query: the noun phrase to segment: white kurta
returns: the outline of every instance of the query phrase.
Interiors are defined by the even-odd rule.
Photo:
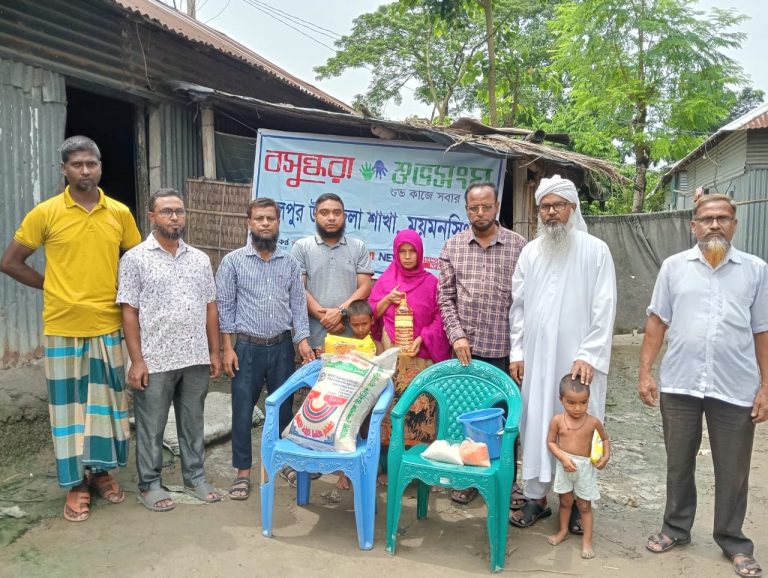
[[[571,369],[575,360],[583,360],[596,368],[590,390],[589,412],[603,421],[612,336],[616,305],[616,286],[614,265],[608,246],[602,241],[582,231],[571,231],[571,245],[562,254],[554,256],[542,253],[542,239],[535,239],[524,247],[513,276],[513,302],[510,312],[511,340],[510,361],[524,361],[524,377],[522,387],[523,409],[521,424],[523,480],[537,479],[543,483],[552,482],[554,475],[554,458],[548,450],[546,440],[551,418],[564,410],[559,399],[559,382]]]

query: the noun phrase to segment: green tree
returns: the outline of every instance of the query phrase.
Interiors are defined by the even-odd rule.
[[[355,102],[377,112],[391,99],[398,104],[402,101],[402,91],[409,81],[416,81],[415,98],[433,107],[432,120],[440,124],[446,122],[450,113],[471,110],[475,104],[475,67],[485,40],[482,26],[467,17],[456,19],[449,28],[435,21],[419,6],[404,9],[398,2],[380,6],[375,12],[364,14],[354,20],[351,33],[336,42],[337,54],[327,60],[325,64],[314,69],[320,79],[338,76],[348,69],[364,67],[371,70],[373,77],[366,93],[355,97]]]
[[[494,19],[494,0],[402,0],[402,5],[410,7],[423,6],[433,22],[438,18],[449,26],[451,26],[465,18],[474,18],[478,6],[481,10],[484,24],[485,42],[487,49],[488,64],[485,79],[487,86],[489,121],[490,126],[498,126],[496,72],[496,31]]]
[[[625,158],[632,158],[635,166],[632,212],[642,212],[647,185],[647,172],[651,163],[682,157],[702,140],[701,133],[726,116],[732,103],[728,86],[743,84],[744,79],[740,65],[722,53],[723,49],[739,47],[746,35],[731,30],[746,18],[728,10],[714,9],[707,15],[692,8],[695,0],[576,0],[559,5],[551,27],[556,37],[552,70],[558,73],[566,86],[572,122],[580,122],[601,133],[593,137],[590,146],[579,145],[586,152],[599,154],[609,141],[618,142],[619,154]]]
[[[715,127],[715,130],[739,118],[764,103],[765,91],[748,86],[739,91],[734,93],[734,97],[735,101],[726,117],[719,126]]]
[[[496,88],[498,103],[498,113],[501,126],[539,129],[565,103],[558,85],[552,83],[552,76],[546,69],[551,63],[551,33],[547,24],[554,17],[555,7],[563,0],[497,0],[496,12],[497,16],[496,30],[497,44]],[[483,105],[487,102],[485,91],[481,90],[479,96]]]

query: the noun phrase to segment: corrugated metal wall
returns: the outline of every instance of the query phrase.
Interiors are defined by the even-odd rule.
[[[58,192],[60,181],[58,148],[64,136],[66,108],[65,82],[63,77],[49,71],[8,60],[0,59],[0,166],[0,243],[4,249],[24,216],[34,205]],[[0,275],[0,368],[14,365],[41,354],[42,336],[42,293],[24,286],[4,275]],[[41,272],[45,266],[41,249],[27,262]]]
[[[736,202],[748,202],[739,206],[737,215],[738,221],[737,229],[733,242],[738,249],[755,255],[768,262],[768,169],[763,169],[751,169],[744,175],[734,180],[731,187],[733,191],[733,197]]]
[[[711,192],[729,193],[737,203],[741,203],[738,208],[738,226],[733,242],[738,249],[758,256],[768,262],[768,168],[751,168],[744,174],[728,181],[727,188],[717,189]],[[677,209],[690,209],[692,205],[692,195],[677,197]],[[757,166],[767,166],[763,164]]]
[[[689,190],[692,191],[701,186],[712,188],[720,192],[726,192],[729,188],[729,184],[731,180],[744,174],[747,154],[747,136],[745,131],[738,131],[727,137],[704,155],[692,163],[689,168]]]
[[[747,165],[761,165],[768,168],[768,129],[747,130]]]
[[[51,69],[59,73],[122,92],[153,100],[160,95],[172,99],[168,93],[157,89],[161,81],[170,79],[191,82],[237,94],[243,94],[271,101],[330,110],[337,108],[277,79],[263,71],[197,43],[193,43],[110,2],[102,0],[0,0],[0,55]],[[253,21],[254,34],[263,23]]]
[[[200,128],[200,116],[197,111],[174,105],[162,104],[160,108],[161,140],[162,153],[161,160],[161,181],[160,186],[174,188],[179,191],[185,191],[186,178],[196,178],[203,174],[202,151],[202,144]]]

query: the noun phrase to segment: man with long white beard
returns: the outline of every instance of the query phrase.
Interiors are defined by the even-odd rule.
[[[640,398],[646,405],[654,406],[659,400],[667,455],[667,489],[666,506],[661,531],[649,537],[645,546],[652,552],[661,553],[690,542],[696,507],[695,465],[702,437],[702,415],[706,418],[715,478],[714,539],[739,576],[762,576],[762,569],[753,556],[754,544],[742,531],[747,505],[751,457],[755,425],[768,419],[768,265],[759,258],[735,249],[731,244],[737,226],[735,202],[727,195],[704,195],[694,206],[691,228],[697,240],[697,246],[667,258],[662,265],[647,312],[648,316],[641,352],[638,389]],[[660,368],[660,388],[652,375],[652,367],[667,334],[667,349]]]
[[[564,411],[558,395],[558,382],[568,373],[590,387],[589,413],[603,421],[612,334],[616,304],[615,272],[610,251],[604,242],[589,234],[581,213],[576,187],[571,181],[556,175],[542,180],[535,194],[539,215],[539,228],[536,239],[526,245],[522,252],[513,276],[512,286],[510,374],[522,385],[523,407],[521,431],[523,493],[527,500],[521,508],[512,512],[509,522],[518,527],[529,527],[538,519],[552,514],[546,500],[554,479],[555,459],[547,448],[547,435],[552,416]],[[573,533],[582,533],[581,520],[575,508],[568,525]]]

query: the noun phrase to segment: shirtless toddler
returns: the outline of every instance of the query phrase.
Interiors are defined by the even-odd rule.
[[[589,386],[582,384],[579,376],[575,379],[569,374],[562,378],[559,391],[564,413],[555,415],[551,421],[547,441],[549,450],[557,459],[554,486],[554,491],[559,494],[559,512],[560,528],[559,532],[548,537],[548,542],[555,547],[569,536],[569,519],[574,499],[581,515],[583,530],[581,557],[587,559],[594,558],[595,554],[592,545],[593,521],[591,502],[600,498],[597,482],[596,469],[602,470],[610,459],[610,442],[600,421],[587,412],[589,399]],[[593,465],[590,459],[593,435],[596,430],[603,443],[603,457]]]

